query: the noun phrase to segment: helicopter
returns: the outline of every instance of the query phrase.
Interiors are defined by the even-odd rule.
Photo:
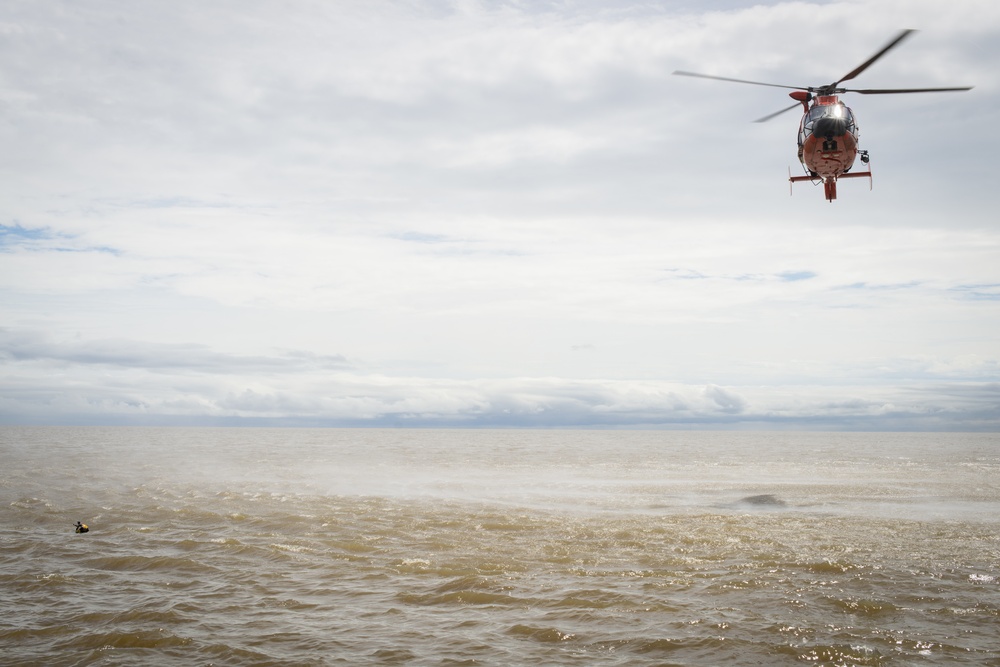
[[[800,106],[804,111],[798,134],[798,157],[807,175],[792,176],[789,169],[790,188],[797,182],[809,181],[823,184],[825,197],[831,203],[837,198],[837,180],[845,178],[868,178],[871,187],[871,170],[860,172],[849,172],[858,156],[863,164],[868,166],[870,158],[867,150],[858,150],[859,131],[853,111],[840,100],[838,95],[848,92],[862,94],[891,94],[960,91],[970,90],[973,86],[934,88],[871,89],[840,88],[840,84],[856,77],[915,31],[911,29],[904,29],[881,49],[853,70],[831,84],[806,87],[768,83],[682,71],[672,72],[676,75],[782,88],[794,90],[788,95],[797,103],[758,119],[753,122],[764,122]]]

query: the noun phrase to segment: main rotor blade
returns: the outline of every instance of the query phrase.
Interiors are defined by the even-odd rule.
[[[972,85],[967,87],[922,88],[900,89],[844,89],[844,92],[850,92],[862,94],[886,94],[909,93],[939,92],[960,91],[967,91],[973,89]]]
[[[762,123],[767,121],[775,117],[793,109],[802,105],[800,103],[796,103],[796,104],[773,113],[766,116],[758,119],[753,122],[758,123]]]
[[[876,53],[863,63],[846,75],[836,81],[832,86],[834,87],[843,82],[854,78],[870,66],[909,35],[915,31],[911,29],[904,29],[903,31]]]
[[[753,81],[725,77],[682,71],[674,71],[672,74],[677,75],[725,81],[781,88],[799,90],[810,90],[809,88],[768,83]]]

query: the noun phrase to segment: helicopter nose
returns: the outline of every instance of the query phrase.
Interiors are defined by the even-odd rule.
[[[842,118],[826,117],[817,120],[814,126],[813,133],[821,137],[839,136],[845,134],[847,129],[847,121]]]

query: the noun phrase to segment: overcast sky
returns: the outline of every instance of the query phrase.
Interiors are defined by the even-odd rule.
[[[1000,4],[992,0],[888,0],[808,2],[364,0],[7,1],[0,13],[0,423],[901,429],[1000,430],[1000,224],[998,218]],[[857,116],[875,179],[842,181],[834,204],[806,182],[789,195],[788,168],[800,174],[794,141],[800,116],[795,110],[761,125],[751,121],[790,104],[785,90],[670,76],[677,69],[798,86],[829,84],[862,62],[905,27],[918,31],[851,83],[860,88],[975,85],[972,92],[844,97]]]

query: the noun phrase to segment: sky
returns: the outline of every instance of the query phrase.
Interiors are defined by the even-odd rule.
[[[126,0],[7,0],[0,13],[0,424],[31,424],[903,430],[1000,430],[1000,225],[997,221],[1000,4],[992,0],[889,0],[760,2],[672,0],[225,0],[134,3]],[[848,95],[874,177],[842,181],[834,203],[808,182],[789,188],[788,175],[801,173],[795,142],[800,115],[793,110],[764,124],[751,121],[791,104],[784,89],[671,76],[676,69],[801,87],[831,83],[868,58],[905,27],[919,30],[850,84],[860,88],[975,86],[970,92],[911,95]]]

